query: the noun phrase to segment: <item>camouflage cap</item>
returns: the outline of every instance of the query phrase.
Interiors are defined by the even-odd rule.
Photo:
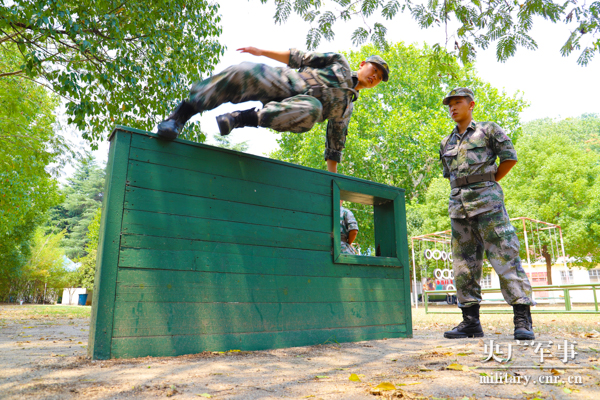
[[[456,97],[469,97],[473,102],[474,100],[474,95],[472,90],[468,88],[460,87],[456,88],[449,92],[447,96],[443,99],[443,103],[444,105],[448,105],[451,98]]]
[[[387,63],[383,60],[383,58],[377,55],[372,55],[365,60],[365,62],[368,62],[376,64],[381,67],[383,73],[382,78],[383,82],[387,82],[389,77],[389,67]]]

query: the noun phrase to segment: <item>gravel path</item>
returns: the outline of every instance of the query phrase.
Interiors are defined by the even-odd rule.
[[[41,317],[26,319],[2,319],[0,326],[0,399],[146,399],[155,397],[233,399],[366,399],[389,398],[440,399],[600,399],[600,336],[593,332],[565,338],[563,333],[538,335],[540,342],[554,341],[549,351],[558,356],[558,345],[577,343],[575,350],[579,353],[565,364],[558,358],[547,358],[540,367],[519,370],[518,366],[533,366],[540,361],[540,351],[530,346],[513,346],[510,362],[481,361],[490,355],[489,346],[491,338],[500,345],[498,349],[506,355],[508,344],[515,344],[510,332],[489,332],[484,339],[446,340],[442,338],[443,327],[415,331],[413,339],[396,339],[250,352],[205,353],[171,358],[148,358],[125,360],[93,361],[86,357],[89,319],[50,319]],[[515,383],[498,384],[482,383],[482,380],[505,377]],[[393,383],[397,390],[381,391],[374,389],[383,382]],[[356,374],[360,381],[350,381],[351,374]],[[0,317],[5,310],[7,306],[0,306]]]

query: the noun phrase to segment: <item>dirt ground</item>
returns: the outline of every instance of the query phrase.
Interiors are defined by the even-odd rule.
[[[0,399],[146,399],[155,397],[233,399],[368,399],[391,398],[428,399],[600,399],[600,319],[598,315],[534,315],[537,336],[534,345],[518,346],[512,337],[512,315],[483,315],[482,319],[486,335],[483,339],[443,340],[442,332],[453,327],[460,320],[458,315],[425,315],[422,309],[413,310],[414,337],[410,339],[391,339],[365,342],[333,344],[252,352],[205,353],[171,358],[146,358],[127,360],[94,361],[87,358],[89,318],[67,312],[45,314],[32,306],[0,305]],[[560,349],[566,342],[568,350],[573,343],[575,356]],[[511,360],[505,361],[510,345],[512,350]],[[546,347],[544,363],[539,359]],[[501,360],[482,361],[493,356]]]

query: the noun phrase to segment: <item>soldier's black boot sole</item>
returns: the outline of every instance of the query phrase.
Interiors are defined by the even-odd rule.
[[[157,133],[160,138],[167,140],[175,140],[182,130],[186,122],[196,114],[197,112],[193,104],[187,101],[182,101],[175,109],[168,118],[160,123],[157,128]]]
[[[258,127],[258,112],[253,108],[247,110],[241,111],[237,111],[221,115],[216,118],[217,122],[221,136],[228,135],[233,129],[241,127]]]
[[[517,340],[534,340],[535,336],[533,332],[523,329],[515,329],[514,334],[514,339]]]
[[[233,129],[235,126],[235,121],[234,117],[230,114],[225,114],[217,117],[216,118],[220,133],[221,136],[225,136],[229,134]]]
[[[466,327],[461,330],[460,331],[458,327],[450,331],[444,332],[444,338],[452,339],[473,338],[477,338],[484,337],[484,333],[480,324],[479,323],[478,327]]]
[[[451,339],[474,338],[479,338],[485,336],[479,320],[479,304],[468,307],[460,307],[463,315],[463,321],[452,330],[444,332],[444,338]]]
[[[157,131],[157,135],[163,139],[168,140],[175,140],[183,127],[183,124],[179,123],[174,120],[166,120],[159,123]]]

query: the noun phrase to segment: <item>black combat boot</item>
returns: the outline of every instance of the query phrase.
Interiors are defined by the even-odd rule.
[[[221,136],[228,135],[234,128],[245,127],[247,126],[252,127],[258,127],[258,115],[256,109],[252,108],[247,110],[234,112],[221,115],[216,118],[219,128]]]
[[[525,340],[534,340],[535,338],[532,325],[532,319],[529,305],[513,305],[515,330],[514,331],[514,339]]]
[[[157,133],[161,138],[168,140],[174,140],[181,132],[185,124],[191,117],[197,113],[197,112],[193,104],[187,101],[182,101],[166,120],[162,121],[158,126]]]
[[[444,337],[450,339],[464,338],[483,337],[484,335],[479,318],[479,312],[480,306],[479,304],[461,309],[463,316],[463,321],[451,331],[447,331],[444,333]]]

